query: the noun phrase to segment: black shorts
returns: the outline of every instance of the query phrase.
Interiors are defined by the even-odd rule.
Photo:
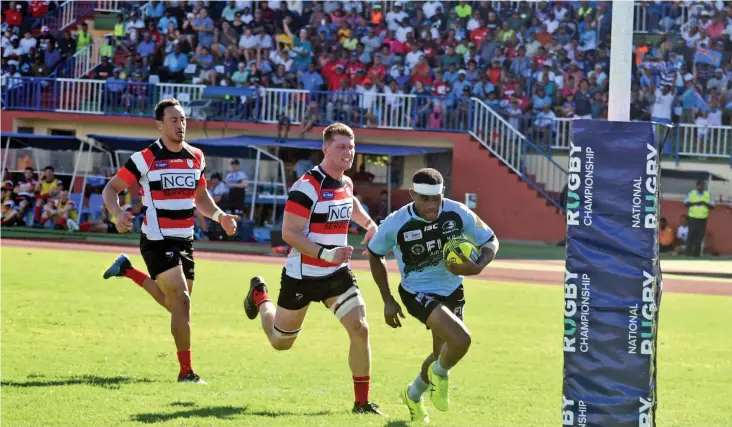
[[[463,320],[463,312],[465,304],[464,288],[462,284],[451,294],[447,297],[430,293],[419,293],[413,294],[404,289],[400,283],[399,290],[400,297],[409,314],[416,318],[426,325],[427,320],[432,311],[440,304],[444,305],[449,309],[461,320]]]
[[[16,205],[20,205],[21,201],[26,201],[29,207],[31,207],[35,205],[35,199],[33,196],[23,195],[21,196],[16,196],[15,201]]]
[[[182,265],[185,278],[190,280],[194,280],[195,268],[195,264],[193,256],[193,240],[168,239],[158,240],[149,240],[141,233],[140,246],[140,251],[146,265],[151,278],[155,279],[159,274],[177,266]]]
[[[289,310],[298,310],[304,308],[311,302],[325,302],[329,298],[342,295],[352,286],[357,286],[356,280],[352,272],[347,266],[338,270],[329,276],[323,278],[311,279],[296,279],[288,276],[283,267],[281,279],[281,286],[277,304],[279,306]]]

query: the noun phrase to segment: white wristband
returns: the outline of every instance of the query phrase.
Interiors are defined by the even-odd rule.
[[[220,216],[224,214],[224,212],[220,210],[218,210],[212,215],[211,219],[214,221],[218,223],[219,221]]]
[[[335,257],[337,248],[331,249],[327,249],[323,247],[324,248],[321,248],[317,257],[325,261],[332,263]]]

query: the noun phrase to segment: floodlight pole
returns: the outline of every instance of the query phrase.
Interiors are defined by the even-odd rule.
[[[633,55],[632,49],[633,37],[634,1],[613,1],[612,7],[611,45],[610,64],[608,119],[612,121],[630,121],[631,88],[631,79]]]

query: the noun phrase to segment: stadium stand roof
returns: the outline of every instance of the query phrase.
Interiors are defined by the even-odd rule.
[[[215,138],[206,138],[189,141],[190,144],[202,149],[207,155],[227,157],[249,157],[252,153],[249,149],[260,147],[281,147],[314,150],[319,150],[322,146],[322,140],[306,139],[289,139],[279,143],[274,137],[242,135],[233,137]],[[429,148],[413,146],[370,144],[356,144],[356,153],[363,154],[397,156],[403,156],[421,154],[429,154],[448,151],[448,148]],[[114,151],[138,151],[150,145],[156,139],[112,136],[89,134],[88,136],[103,144]]]
[[[10,149],[35,148],[44,150],[59,151],[63,150],[78,151],[83,141],[74,136],[35,135],[37,134],[14,133],[2,132],[0,135],[0,143],[3,150],[7,147]]]

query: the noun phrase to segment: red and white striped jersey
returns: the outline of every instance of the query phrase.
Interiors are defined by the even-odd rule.
[[[327,175],[320,167],[316,166],[297,181],[292,187],[285,206],[285,211],[308,219],[303,232],[309,240],[326,248],[347,246],[347,235],[353,209],[353,182],[345,175],[341,180],[337,180]],[[348,264],[333,264],[320,259],[310,257],[301,253],[297,249],[293,248],[288,256],[285,266],[286,275],[296,279],[309,278],[321,278],[332,274]]]
[[[129,185],[137,181],[141,188],[143,199],[144,220],[142,230],[148,240],[161,240],[165,238],[184,239],[189,240],[193,238],[196,188],[207,186],[203,172],[205,168],[205,160],[202,151],[183,142],[183,149],[178,152],[170,152],[164,145],[160,139],[141,151],[135,152],[123,167],[116,174]]]

